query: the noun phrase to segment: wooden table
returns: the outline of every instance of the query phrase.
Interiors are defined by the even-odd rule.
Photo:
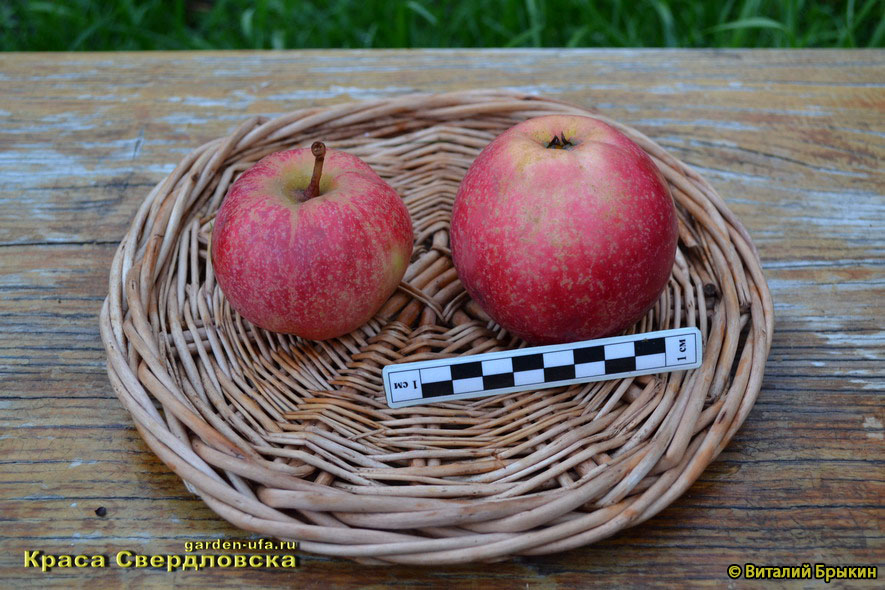
[[[777,582],[729,581],[728,565],[875,565],[885,580],[883,433],[885,253],[885,51],[720,51],[498,50],[492,51],[323,51],[251,53],[4,54],[0,60],[0,390],[0,587],[229,587],[276,585],[298,588],[369,587],[554,588],[683,586],[756,587]],[[474,87],[504,87],[553,96],[598,109],[643,131],[706,175],[746,225],[760,250],[775,302],[776,328],[762,393],[742,430],[687,494],[652,520],[595,545],[544,558],[528,558],[490,565],[433,568],[360,566],[343,560],[304,556],[299,570],[218,568],[187,572],[117,567],[113,555],[124,548],[145,555],[183,552],[184,540],[249,539],[213,513],[145,447],[108,384],[97,322],[112,255],[139,203],[184,154],[205,141],[228,133],[249,114],[274,115],[302,107],[422,91],[440,92]],[[54,554],[105,554],[111,560],[107,568],[24,569],[25,550]],[[787,582],[790,587],[824,587],[822,580]],[[852,581],[846,587],[873,587],[877,583]]]

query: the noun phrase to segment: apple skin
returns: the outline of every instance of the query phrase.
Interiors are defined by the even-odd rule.
[[[676,210],[666,182],[648,155],[635,143],[612,126],[588,116],[552,115],[527,120],[502,133],[480,153],[463,179],[454,204],[451,228],[451,246],[457,274],[470,296],[501,326],[532,344],[548,344],[584,340],[616,334],[632,325],[654,304],[667,284],[674,262],[678,233]],[[575,146],[564,149],[547,148],[554,137],[562,135]]]
[[[326,150],[318,196],[303,201],[313,170],[315,158],[308,147],[270,154],[246,171],[233,183],[216,217],[212,235],[211,254],[216,280],[233,308],[253,324],[275,332],[289,333],[312,340],[322,340],[348,334],[369,320],[396,289],[408,265],[414,243],[410,215],[398,194],[363,161],[342,151]]]

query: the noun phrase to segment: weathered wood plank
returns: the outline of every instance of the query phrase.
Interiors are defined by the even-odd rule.
[[[122,232],[132,214],[122,201],[144,195],[183,154],[203,142],[226,133],[249,114],[277,114],[301,107],[414,92],[498,86],[554,95],[599,109],[644,131],[707,174],[751,225],[754,214],[765,220],[776,214],[789,223],[851,221],[860,207],[858,224],[874,215],[875,179],[885,149],[876,136],[877,113],[882,109],[882,89],[874,81],[882,66],[876,52],[856,52],[850,61],[836,53],[819,52],[819,59],[772,52],[679,52],[491,52],[484,54],[453,52],[359,52],[355,55],[323,51],[260,57],[249,53],[196,54],[132,54],[121,60],[107,56],[59,55],[49,62],[38,55],[19,55],[5,75],[7,81],[5,125],[0,140],[4,145],[5,206],[0,211],[0,220],[10,223],[24,215],[43,221],[38,231],[21,227],[7,235],[0,233],[0,242],[57,240],[78,241],[108,240]],[[740,208],[747,191],[763,192],[766,208]],[[842,249],[837,231],[826,249],[831,256]],[[809,239],[802,256],[818,249],[812,235]],[[795,215],[797,206],[806,210],[805,220]],[[24,187],[37,194],[17,196]],[[833,203],[840,194],[854,198]],[[834,65],[819,66],[829,56]],[[837,71],[840,82],[830,79]]]
[[[0,336],[0,576],[7,586],[207,587],[292,584],[302,587],[586,587],[592,582],[614,587],[724,586],[730,563],[876,565],[885,564],[883,439],[885,335],[880,315],[885,287],[885,125],[885,52],[515,50],[240,53],[8,54],[0,65]],[[146,554],[182,553],[184,540],[249,537],[215,516],[144,445],[108,385],[96,322],[115,246],[143,197],[189,150],[232,129],[246,116],[279,114],[297,108],[422,91],[437,92],[475,87],[507,87],[588,105],[641,130],[703,173],[747,225],[762,256],[775,300],[776,331],[762,392],[744,428],[687,494],[652,520],[585,549],[491,565],[424,569],[367,567],[340,560],[305,556],[300,571],[210,569],[197,573],[126,569],[33,571],[22,568],[23,550],[110,555],[123,548]],[[109,511],[103,519],[93,512],[101,505]],[[874,587],[857,581],[843,587]]]

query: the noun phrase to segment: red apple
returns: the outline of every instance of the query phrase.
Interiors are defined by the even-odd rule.
[[[677,217],[668,186],[652,160],[637,144],[608,124],[589,116],[553,115],[526,120],[500,135],[479,154],[461,183],[454,205],[451,227],[451,244],[454,264],[465,289],[489,315],[507,330],[535,345],[590,339],[618,333],[633,324],[655,303],[667,283],[674,262],[677,239]]]
[[[272,331],[294,334],[308,339],[321,340],[340,336],[356,329],[372,317],[399,285],[411,256],[413,237],[410,215],[396,191],[359,158],[340,151],[328,150],[318,141],[312,147],[269,154],[241,175],[232,185],[216,217],[211,244],[212,260],[217,282],[233,308],[253,324]]]

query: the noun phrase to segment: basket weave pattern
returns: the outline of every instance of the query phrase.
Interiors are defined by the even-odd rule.
[[[437,95],[419,95],[297,111],[276,119],[251,118],[230,135],[197,148],[147,196],[115,255],[100,322],[111,384],[148,446],[218,514],[240,528],[299,542],[302,551],[353,558],[365,563],[459,563],[555,552],[591,543],[648,519],[681,495],[726,445],[747,416],[758,394],[772,335],[772,304],[756,251],[745,229],[707,182],[641,133],[585,109],[543,98],[499,91],[475,91]],[[525,346],[490,320],[466,294],[452,265],[447,231],[458,184],[478,152],[502,131],[527,118],[556,112],[596,116],[621,129],[648,152],[669,182],[679,216],[679,246],[671,278],[659,302],[630,332],[697,326],[704,337],[704,362],[697,370],[396,409],[386,407],[380,373],[385,364],[501,350]],[[413,218],[415,251],[401,286],[370,322],[349,335],[324,343],[256,329],[232,310],[217,285],[207,255],[214,215],[235,177],[270,152],[308,145],[315,139],[363,158],[400,193]]]

